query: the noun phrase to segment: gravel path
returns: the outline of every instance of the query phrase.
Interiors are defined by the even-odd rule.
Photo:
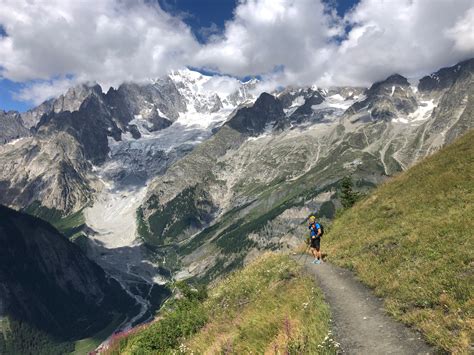
[[[336,341],[340,343],[344,353],[351,354],[432,354],[436,351],[425,343],[419,334],[388,316],[384,310],[382,301],[373,295],[368,288],[355,279],[354,275],[349,271],[325,262],[318,265],[312,264],[312,257],[303,258],[295,257],[317,281],[322,290],[331,309],[333,321],[333,331]]]

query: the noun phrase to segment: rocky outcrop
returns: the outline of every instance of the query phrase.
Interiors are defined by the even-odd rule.
[[[21,115],[24,125],[28,128],[36,126],[44,114],[57,113],[68,111],[72,112],[78,110],[86,98],[91,95],[102,96],[102,88],[96,84],[88,85],[90,84],[82,84],[71,88],[63,95],[61,95],[57,98],[46,101],[37,107],[27,111]]]
[[[367,112],[370,119],[375,120],[383,120],[387,121],[397,117],[402,117],[414,112],[418,106],[415,94],[410,88],[410,84],[405,77],[395,74],[383,81],[375,83],[366,91],[366,99],[356,103],[349,110],[349,114],[359,114]]]
[[[239,109],[226,121],[225,125],[230,127],[241,133],[252,136],[257,136],[265,131],[266,128],[270,128],[277,125],[282,121],[286,119],[286,117],[283,111],[283,106],[279,100],[272,95],[266,93],[262,93],[252,106]]]
[[[94,164],[98,164],[103,163],[109,151],[108,142],[108,137],[112,137],[116,141],[120,140],[122,132],[117,125],[101,96],[91,95],[85,99],[77,111],[66,111],[44,115],[38,124],[36,130],[37,137],[41,139],[53,136],[60,132],[66,132],[74,137],[83,149],[85,158]]]
[[[459,63],[451,67],[443,68],[436,72],[428,76],[423,77],[419,82],[418,86],[419,92],[425,93],[447,89],[453,85],[457,80],[468,73],[472,73],[474,70],[474,58]]]
[[[4,168],[0,169],[0,203],[20,209],[25,208],[39,201],[44,207],[57,210],[64,214],[72,213],[81,209],[90,202],[94,192],[102,185],[90,174],[91,166],[79,144],[75,138],[66,132],[57,132],[56,134],[42,138],[36,137],[27,138],[12,145],[5,145],[0,147],[0,165]]]
[[[116,140],[121,139],[121,132],[103,100],[103,94],[97,90],[83,101],[78,110],[44,114],[34,130],[34,136],[11,145],[3,146],[0,151],[0,161],[4,168],[0,173],[0,187],[2,191],[0,198],[0,203],[18,208],[25,208],[39,201],[42,206],[60,211],[64,215],[78,211],[90,202],[94,193],[101,185],[92,174],[92,164],[100,164],[104,162],[109,152],[109,137]]]
[[[2,337],[6,338],[7,353],[43,352],[54,348],[54,344],[65,343],[91,336],[107,326],[121,313],[122,320],[128,312],[135,307],[135,301],[129,297],[115,280],[108,277],[100,267],[88,259],[77,246],[70,242],[48,223],[34,217],[0,206],[0,242],[3,246],[0,250],[0,317],[11,326],[1,329]],[[49,339],[49,344],[37,340],[42,336]]]
[[[314,92],[313,94],[305,98],[304,104],[298,107],[290,116],[290,120],[297,123],[301,123],[313,116],[315,112],[314,107],[320,105],[325,100],[319,92]]]
[[[25,137],[30,135],[30,131],[23,125],[23,122],[19,113],[15,111],[10,111],[6,112],[0,110],[0,145],[7,143],[15,139]]]
[[[113,108],[120,108],[120,111],[114,111],[124,124],[132,120],[137,116],[141,116],[144,119],[161,117],[171,122],[176,120],[181,112],[186,111],[186,105],[184,99],[177,89],[173,81],[168,78],[154,81],[154,84],[143,84],[127,83],[123,84],[116,90],[111,88],[106,96],[106,100]]]

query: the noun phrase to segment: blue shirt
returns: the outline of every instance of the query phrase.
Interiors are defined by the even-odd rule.
[[[311,237],[319,235],[318,234],[318,229],[320,229],[321,228],[319,224],[320,223],[312,223],[314,224],[310,224],[308,228],[310,229],[310,233]]]

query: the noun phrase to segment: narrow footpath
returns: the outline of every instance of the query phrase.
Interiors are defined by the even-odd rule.
[[[313,257],[296,256],[295,260],[304,265],[305,269],[316,279],[323,292],[332,312],[333,332],[336,341],[340,343],[344,353],[353,354],[435,354],[435,350],[423,341],[420,334],[393,319],[387,315],[382,302],[364,285],[355,279],[354,275],[349,271],[338,267],[326,262],[316,265],[312,263]]]

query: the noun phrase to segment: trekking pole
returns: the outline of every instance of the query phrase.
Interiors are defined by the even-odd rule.
[[[309,244],[308,244],[305,249],[303,253],[303,254],[301,254],[297,260],[298,260],[298,262],[300,261],[303,256],[304,255],[306,255],[307,257],[309,249]]]
[[[305,256],[304,263],[303,262],[304,266],[306,263],[310,248],[310,244],[309,243],[305,252]]]

